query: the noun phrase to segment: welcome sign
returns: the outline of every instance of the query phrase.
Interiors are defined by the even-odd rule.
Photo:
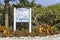
[[[16,21],[19,22],[29,22],[30,16],[30,10],[27,8],[17,8],[16,12],[17,10],[16,15]]]
[[[31,8],[14,8],[14,32],[16,29],[16,22],[29,22],[29,32],[31,32]]]

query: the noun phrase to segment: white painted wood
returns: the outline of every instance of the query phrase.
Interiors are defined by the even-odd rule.
[[[31,26],[31,7],[30,10],[30,15],[29,26],[29,33],[31,33],[31,29],[32,31]]]
[[[16,31],[16,17],[15,19],[16,12],[16,8],[14,8],[14,31]]]

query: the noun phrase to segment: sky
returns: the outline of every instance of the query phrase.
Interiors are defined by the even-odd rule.
[[[53,5],[53,4],[60,3],[60,0],[35,0],[35,2],[36,4],[41,4],[42,6],[49,6],[49,5]],[[0,1],[3,2],[3,0]],[[29,0],[31,2],[32,0]],[[17,1],[14,1],[17,2],[18,0]],[[10,2],[12,4],[12,2]],[[14,3],[14,2],[13,2]]]
[[[60,3],[60,0],[36,0],[35,3],[40,4],[44,6],[47,6],[52,5],[58,3]]]

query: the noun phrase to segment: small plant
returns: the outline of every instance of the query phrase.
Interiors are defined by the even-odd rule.
[[[38,28],[40,35],[46,35],[46,30],[41,24],[39,28],[39,30]]]
[[[57,27],[49,25],[46,25],[45,27],[42,25],[40,25],[39,29],[39,33],[42,35],[51,35],[57,33],[58,29]]]
[[[0,24],[0,34],[2,31],[2,36],[12,36],[12,35],[8,28],[4,26],[1,26]]]

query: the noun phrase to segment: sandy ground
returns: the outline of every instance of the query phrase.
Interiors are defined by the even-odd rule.
[[[0,40],[60,40],[60,34],[58,35],[49,36],[43,37],[38,37],[40,36],[34,37],[29,37],[31,36],[25,37],[4,37],[2,38],[1,36]]]

